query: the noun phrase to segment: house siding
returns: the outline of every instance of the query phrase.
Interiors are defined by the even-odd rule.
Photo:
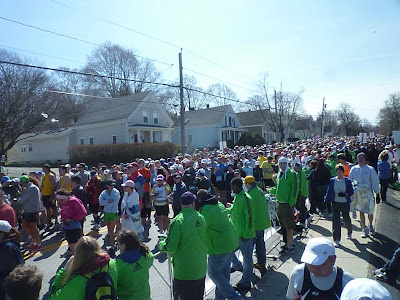
[[[126,126],[124,121],[119,124],[107,125],[106,124],[98,127],[75,129],[73,134],[70,135],[69,141],[69,145],[80,145],[80,138],[84,138],[85,145],[89,145],[89,138],[94,136],[94,145],[108,144],[112,144],[112,136],[117,136],[117,143],[126,143]]]
[[[201,127],[185,128],[185,142],[186,146],[189,147],[189,135],[193,136],[192,137],[192,148],[191,150],[203,148],[208,147],[219,147],[219,143],[221,139],[220,134],[220,127],[216,126],[207,126]],[[177,144],[181,144],[180,137],[180,128],[177,128],[173,133],[172,141]],[[188,152],[190,149],[188,148]]]

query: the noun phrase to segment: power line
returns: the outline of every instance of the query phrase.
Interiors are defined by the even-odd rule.
[[[216,80],[223,83],[238,87],[242,89],[244,89],[253,92],[257,92],[253,90],[242,86],[225,81],[219,79],[208,75],[204,74],[201,73],[190,69],[184,68],[184,70],[197,74],[201,76],[203,76],[211,79]]]
[[[40,53],[22,49],[8,46],[0,44],[0,47],[7,48],[15,50],[29,53],[33,54],[47,57],[54,58],[67,61],[79,63],[83,63],[83,62],[60,57],[54,56],[49,55]]]
[[[59,36],[77,41],[88,44],[96,46],[100,46],[102,45],[89,41],[63,34],[50,30],[31,25],[27,24],[17,21],[6,18],[0,16],[0,19],[27,27],[31,28],[48,33],[50,33]],[[144,59],[162,64],[169,65],[174,65],[169,63],[168,63],[149,58],[142,56],[134,54],[134,56],[139,57]]]
[[[185,52],[186,52],[200,58],[201,59],[208,62],[209,63],[219,67],[219,68],[226,69],[225,67],[205,57],[185,48],[169,42],[153,36],[147,34],[131,28],[129,27],[106,19],[75,8],[55,0],[49,0],[52,2],[70,9],[85,15],[85,14],[102,21],[113,25],[127,30],[143,36],[160,42],[173,47],[176,48],[180,49],[184,48]],[[235,71],[235,73],[236,73],[243,77],[249,78],[248,76]]]
[[[50,71],[60,72],[78,75],[89,76],[103,78],[111,79],[115,79],[123,81],[130,81],[140,83],[159,85],[177,88],[178,86],[165,83],[147,81],[128,78],[124,78],[113,76],[96,74],[78,71],[68,70],[39,66],[12,62],[0,60],[0,63],[24,67],[40,69]]]
[[[215,95],[210,93],[195,89],[186,87],[182,87],[185,89],[189,91],[192,91],[200,93],[206,95],[218,98],[225,100],[234,102],[247,105],[255,105],[253,104],[245,101],[241,101],[237,99],[228,98],[223,96]]]

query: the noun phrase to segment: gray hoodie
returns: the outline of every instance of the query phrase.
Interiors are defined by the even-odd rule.
[[[36,213],[41,211],[40,192],[39,188],[31,182],[29,182],[26,189],[24,192],[18,200],[17,203],[22,205],[22,207],[25,213]]]

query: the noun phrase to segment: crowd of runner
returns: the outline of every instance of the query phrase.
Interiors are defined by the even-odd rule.
[[[65,267],[58,272],[50,290],[50,299],[88,299],[88,295],[104,295],[110,299],[150,299],[149,270],[153,262],[153,256],[143,241],[143,234],[153,223],[158,225],[160,251],[172,254],[174,267],[173,291],[175,299],[203,299],[206,271],[216,286],[215,299],[242,299],[241,293],[250,290],[254,267],[264,273],[267,269],[264,231],[271,226],[270,213],[266,197],[274,203],[284,242],[279,255],[289,255],[294,251],[293,232],[312,226],[313,216],[323,214],[332,216],[332,241],[323,239],[307,246],[302,258],[302,267],[293,271],[287,294],[288,299],[296,299],[313,289],[318,290],[316,282],[305,278],[332,277],[327,295],[341,294],[343,287],[353,279],[351,275],[334,266],[334,250],[341,245],[341,215],[347,230],[347,238],[352,239],[351,213],[354,219],[359,211],[363,237],[375,232],[372,223],[375,203],[385,202],[389,183],[397,189],[397,164],[400,156],[389,137],[377,137],[365,142],[343,138],[318,139],[253,147],[247,146],[221,150],[198,149],[191,155],[156,160],[143,158],[127,163],[91,166],[81,163],[72,166],[68,164],[59,166],[57,175],[47,164],[41,169],[14,179],[0,173],[0,300],[8,294],[10,299],[37,299],[40,289],[41,273],[31,266],[20,266],[23,262],[21,251],[35,253],[41,250],[41,233],[48,231],[64,230],[69,249],[63,256],[69,259]],[[90,221],[93,225],[92,230],[99,231],[102,223],[107,226],[109,245],[107,251],[102,250],[96,240],[83,234],[84,223]],[[395,278],[399,271],[387,266],[377,271],[376,278],[385,281]],[[234,288],[230,283],[230,272],[243,272],[241,280]],[[328,261],[328,273],[321,277],[316,269]],[[21,292],[21,288],[30,289],[35,297],[27,298]],[[242,263],[234,253],[239,249],[243,257]],[[336,278],[343,278],[339,291]],[[309,259],[314,254],[320,261]],[[257,261],[253,262],[254,247]]]

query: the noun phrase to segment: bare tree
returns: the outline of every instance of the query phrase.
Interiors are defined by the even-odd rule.
[[[301,96],[303,92],[303,89],[296,93],[290,92],[286,92],[282,90],[271,95],[270,92],[267,80],[269,74],[265,73],[261,75],[261,77],[257,84],[259,94],[249,99],[250,102],[260,110],[268,128],[273,131],[278,133],[278,138],[281,142],[285,140],[285,136],[288,130],[291,126],[296,116],[301,112],[303,100]]]
[[[336,111],[338,118],[340,124],[346,136],[356,135],[359,133],[360,129],[361,120],[359,116],[355,113],[353,109],[349,104],[345,103],[342,102]]]
[[[385,102],[384,107],[379,110],[378,117],[378,122],[380,129],[381,133],[391,135],[392,131],[400,129],[400,92],[395,92],[397,93],[390,94]]]
[[[135,55],[134,51],[122,47],[118,45],[107,42],[94,50],[91,55],[89,55],[87,63],[83,70],[86,72],[120,78],[122,79],[109,78],[89,77],[85,78],[92,83],[103,94],[113,98],[128,95],[134,93],[138,93],[149,90],[155,91],[159,88],[155,85],[141,82],[135,82],[128,79],[150,82],[154,82],[160,78],[161,74],[156,70],[151,61],[145,59],[141,59]]]
[[[49,81],[49,79],[45,71],[36,69],[2,63],[0,63],[0,155],[4,154],[14,146],[19,141],[23,139],[23,135],[28,133],[39,132],[49,127],[48,121],[52,119],[59,103],[56,98],[46,91]],[[4,50],[0,50],[0,58],[6,61],[10,61],[18,63],[28,63],[15,54]]]
[[[207,100],[211,106],[222,106],[226,105],[231,104],[235,111],[235,107],[237,106],[237,102],[228,100],[226,99],[238,100],[237,98],[237,94],[230,88],[226,85],[221,83],[215,83],[217,84],[210,85],[207,90],[207,93],[209,93],[220,97],[209,96],[211,95],[206,96]]]

